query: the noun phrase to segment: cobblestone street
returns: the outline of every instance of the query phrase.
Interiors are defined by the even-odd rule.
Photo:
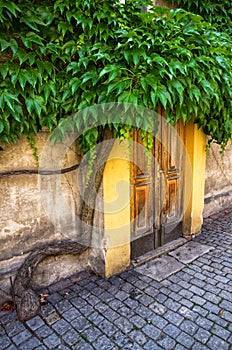
[[[164,279],[159,282],[133,269],[128,270],[107,280],[89,273],[80,274],[50,287],[47,299],[48,303],[41,306],[40,315],[24,323],[18,320],[15,312],[0,312],[0,349],[40,350],[51,349],[109,350],[113,349],[154,350],[164,349],[177,350],[189,349],[194,350],[232,350],[232,210],[227,210],[212,216],[205,220],[201,235],[193,241],[208,245],[215,248],[188,264],[185,264],[181,270]]]

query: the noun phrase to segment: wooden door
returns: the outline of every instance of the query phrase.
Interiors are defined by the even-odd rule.
[[[131,243],[131,257],[134,258],[142,255],[166,243],[182,236],[183,196],[184,152],[184,146],[182,142],[184,135],[184,128],[182,123],[178,122],[174,128],[167,123],[164,118],[160,118],[159,130],[154,140],[153,156],[149,163],[144,152],[144,148],[139,145],[142,143],[139,132],[134,131],[134,137],[131,172]],[[164,114],[162,110],[160,112]]]

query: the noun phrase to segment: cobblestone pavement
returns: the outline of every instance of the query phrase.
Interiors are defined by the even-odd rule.
[[[40,350],[47,349],[114,350],[118,349],[149,350],[169,349],[181,350],[185,349],[198,350],[210,349],[215,350],[225,350],[232,349],[232,209],[206,218],[202,233],[195,241],[216,247],[215,249],[198,258],[178,272],[160,282],[140,274],[132,269],[106,280],[94,275],[89,275],[87,279],[80,275],[58,283],[50,287],[50,294],[47,305],[42,305],[40,315],[24,323],[18,320],[15,312],[0,313],[0,349]]]

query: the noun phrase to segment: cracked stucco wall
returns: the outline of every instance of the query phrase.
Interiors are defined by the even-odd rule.
[[[9,290],[10,280],[10,276],[14,277],[17,270],[30,252],[49,243],[55,242],[66,239],[74,239],[78,232],[78,226],[75,222],[75,217],[79,215],[81,208],[81,197],[78,191],[77,180],[77,169],[66,174],[56,175],[61,177],[61,186],[63,195],[63,199],[58,196],[57,215],[61,220],[74,228],[67,237],[54,226],[42,204],[41,199],[39,176],[36,174],[28,174],[0,176],[0,284],[0,288],[4,290]],[[88,263],[88,253],[84,252],[82,257],[77,257],[69,255],[56,258],[52,257],[43,262],[36,272],[33,281],[34,286],[44,286],[71,275],[85,268]],[[0,151],[0,172],[19,170],[34,170],[38,169],[38,165],[33,155],[33,152],[27,139],[23,138],[14,145],[4,145],[4,151]],[[64,169],[80,162],[80,157],[75,143],[67,150],[62,166]],[[48,136],[48,132],[44,131],[39,133],[36,139],[36,146],[40,155],[47,140]],[[52,181],[53,174],[46,177],[46,184],[52,188],[54,185]],[[68,214],[63,210],[64,202],[66,202],[66,206],[70,209]],[[56,195],[56,188],[53,188],[54,197]]]
[[[232,206],[232,147],[230,144],[226,149],[223,158],[220,154],[220,145],[212,144],[208,154],[207,155],[206,163],[205,184],[205,199],[204,216],[206,217],[218,211]]]

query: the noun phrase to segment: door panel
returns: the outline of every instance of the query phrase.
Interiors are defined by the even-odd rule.
[[[131,238],[131,254],[132,258],[143,254],[181,236],[182,234],[182,219],[183,209],[182,205],[183,199],[184,147],[181,141],[184,137],[184,128],[182,123],[178,122],[174,129],[165,121],[164,111],[160,108],[160,114],[162,113],[164,118],[161,118],[158,132],[154,140],[154,147],[153,151],[154,159],[148,164],[144,151],[144,147],[138,146],[143,143],[141,137],[138,132],[134,131],[133,140],[134,138],[131,171],[131,187],[132,191],[131,214],[132,224],[131,229],[132,233]]]
[[[131,171],[131,184],[132,192],[131,199],[132,197],[131,206],[131,220],[132,218],[131,229],[132,233],[131,240],[131,254],[132,258],[144,254],[148,251],[154,249],[153,225],[154,217],[153,198],[154,198],[152,181],[153,183],[152,166],[148,164],[147,158],[144,154],[144,148],[142,145],[142,139],[139,133],[133,130],[133,149]]]

